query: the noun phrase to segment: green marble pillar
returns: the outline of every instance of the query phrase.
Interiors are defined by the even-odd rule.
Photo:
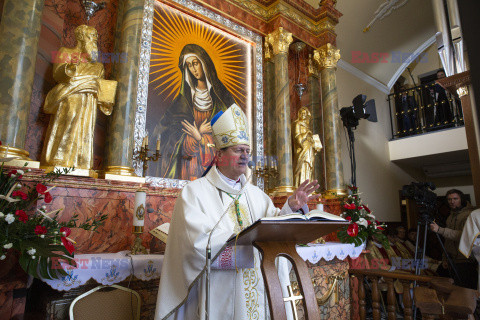
[[[320,100],[320,85],[319,72],[317,67],[314,63],[313,58],[310,54],[308,66],[308,74],[307,85],[308,89],[307,93],[308,101],[308,107],[312,112],[312,130],[313,134],[319,134],[322,144],[324,143],[323,138],[322,110]],[[320,185],[320,191],[325,191],[324,165],[323,161],[324,157],[324,148],[320,152],[316,153],[314,163],[314,178],[318,180]]]
[[[118,63],[114,69],[114,75],[115,79],[118,83],[116,101],[109,125],[107,140],[105,175],[113,175],[134,176],[133,160],[135,117],[137,102],[137,94],[141,40],[142,27],[144,10],[144,0],[123,0],[119,5],[124,7],[120,9],[118,18],[120,22],[117,26],[116,50],[121,53],[127,53],[127,63]]]
[[[288,53],[289,45],[293,42],[292,34],[280,27],[277,30],[267,35],[266,42],[273,47],[275,70],[275,110],[276,128],[277,132],[276,137],[276,153],[278,161],[278,172],[277,185],[274,191],[275,195],[282,195],[290,193],[294,191],[293,170],[292,166],[293,160],[291,130],[290,107],[289,81],[288,72]]]
[[[326,197],[334,196],[332,197],[346,195],[343,173],[340,130],[343,130],[340,121],[335,71],[337,63],[340,58],[339,50],[329,43],[314,51],[314,59],[320,68],[323,116],[325,163],[325,184],[326,188],[325,193]]]
[[[266,149],[266,156],[271,158],[276,156],[276,138],[277,134],[276,127],[275,100],[275,65],[273,61],[273,56],[270,45],[266,42],[265,47],[265,98],[264,112],[265,118],[265,132],[264,137]],[[277,186],[277,181],[274,176],[268,176],[266,180],[265,190],[269,191]]]
[[[41,17],[44,4],[44,0],[5,0],[3,10],[0,27],[0,139],[4,148],[9,145],[9,154],[20,157],[24,159],[28,158],[28,153],[24,150],[27,127],[35,69],[38,42],[41,25]]]

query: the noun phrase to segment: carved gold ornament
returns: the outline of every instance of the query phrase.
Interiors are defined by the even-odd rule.
[[[283,27],[279,27],[278,29],[271,33],[267,35],[266,40],[266,42],[270,44],[271,45],[273,49],[273,53],[275,56],[280,53],[288,53],[288,50],[290,45],[293,41],[292,33],[288,32],[283,29]]]
[[[462,86],[457,89],[457,93],[460,99],[461,98],[469,94],[468,87],[466,86]]]
[[[338,60],[341,58],[340,52],[341,51],[332,45],[332,44],[328,43],[327,44],[314,51],[314,59],[315,61],[318,65],[320,69],[329,68],[336,68]]]
[[[308,72],[309,76],[314,75],[312,76],[317,76],[319,71],[317,65],[313,59],[313,58],[312,54],[309,54],[308,65]]]

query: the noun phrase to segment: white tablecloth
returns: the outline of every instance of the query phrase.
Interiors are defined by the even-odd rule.
[[[73,269],[63,265],[68,275],[53,280],[41,279],[53,288],[60,291],[67,291],[85,284],[88,280],[92,279],[104,285],[109,285],[123,281],[132,274],[137,278],[146,281],[160,277],[160,273],[162,266],[164,256],[159,254],[143,255],[130,255],[128,251],[122,251],[124,252],[99,254],[79,254],[74,256],[77,263],[77,268]]]
[[[306,246],[297,246],[296,248],[297,252],[303,260],[308,261],[314,264],[318,262],[322,258],[329,261],[335,258],[335,257],[341,260],[345,259],[348,256],[354,259],[358,257],[365,248],[365,242],[360,246],[356,247],[352,244],[347,244],[335,242],[328,242],[324,244],[309,244]]]
[[[129,251],[122,251],[124,252],[99,254],[79,254],[74,256],[77,263],[77,268],[71,269],[64,265],[68,275],[53,280],[41,279],[53,288],[60,291],[67,291],[85,284],[88,280],[93,279],[97,282],[106,285],[111,285],[122,281],[133,274],[137,278],[146,281],[161,277],[160,276],[164,256],[159,254],[143,255],[129,255]],[[335,258],[342,260],[349,256],[352,258],[357,258],[365,247],[365,244],[356,248],[353,244],[345,244],[334,242],[329,242],[325,244],[310,244],[307,246],[297,246],[296,250],[300,257],[305,260],[315,264],[322,258],[329,261]]]

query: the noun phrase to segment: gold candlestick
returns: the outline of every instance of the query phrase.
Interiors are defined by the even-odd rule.
[[[144,227],[142,226],[134,226],[133,229],[133,233],[135,236],[134,242],[132,247],[130,251],[132,255],[143,254],[147,254],[147,250],[146,249],[142,244],[142,240],[140,236],[143,232]]]
[[[149,154],[150,149],[148,147],[148,136],[145,136],[142,143],[142,147],[138,150],[134,150],[133,155],[134,159],[143,161],[143,169],[142,176],[145,178],[148,167],[148,162],[150,161],[155,162],[159,160],[162,156],[160,153],[160,139],[157,140],[155,153],[150,155]]]
[[[266,165],[264,168],[259,160],[254,170],[254,174],[258,177],[262,177],[263,178],[265,182],[265,186],[268,186],[268,182],[270,178],[275,178],[278,174],[278,172],[276,168],[276,165],[272,164],[273,165],[269,165],[268,161],[265,161]]]

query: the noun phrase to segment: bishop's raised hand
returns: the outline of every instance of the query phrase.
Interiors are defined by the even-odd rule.
[[[299,186],[288,200],[288,203],[292,211],[297,211],[310,201],[319,198],[321,194],[311,195],[315,190],[319,188],[318,180],[314,180],[311,182],[307,179],[299,185]]]

